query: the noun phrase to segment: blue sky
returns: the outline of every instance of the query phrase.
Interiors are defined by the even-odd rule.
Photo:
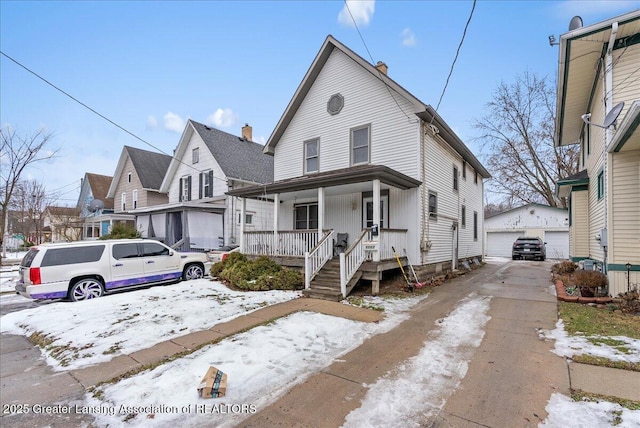
[[[176,147],[188,117],[237,135],[245,122],[253,127],[254,140],[265,143],[328,33],[368,60],[387,62],[390,76],[428,105],[437,105],[472,6],[473,1],[358,1],[349,3],[367,47],[345,13],[343,1],[136,1],[0,1],[0,49],[5,53],[134,134],[169,154]],[[509,82],[527,70],[556,79],[558,50],[548,44],[548,35],[566,33],[571,18],[579,14],[588,25],[640,8],[640,1],[479,1],[476,6],[462,49],[438,112],[478,156],[483,150],[472,141],[478,134],[472,125],[501,81]],[[41,128],[55,135],[50,147],[60,149],[56,158],[28,169],[24,178],[41,180],[48,190],[60,193],[60,204],[76,205],[80,180],[86,172],[113,175],[123,145],[155,150],[86,109],[2,56],[0,60],[0,125],[13,127],[19,134],[31,134]]]

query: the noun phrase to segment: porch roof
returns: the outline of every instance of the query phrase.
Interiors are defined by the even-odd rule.
[[[333,170],[305,176],[282,180],[273,183],[242,188],[229,191],[228,195],[249,198],[261,197],[267,194],[274,194],[316,189],[320,187],[328,187],[373,181],[378,178],[382,183],[404,190],[420,186],[422,182],[383,165],[362,165],[341,169]]]

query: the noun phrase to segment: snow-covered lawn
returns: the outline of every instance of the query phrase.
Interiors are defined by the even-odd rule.
[[[163,286],[158,286],[115,294],[96,299],[73,303],[62,301],[49,303],[35,308],[10,313],[0,318],[0,332],[29,336],[36,332],[40,342],[48,345],[42,350],[48,363],[56,370],[69,370],[107,361],[114,357],[150,347],[157,343],[193,332],[209,328],[214,325],[266,306],[300,297],[300,292],[284,291],[274,291],[254,293],[232,291],[219,282],[206,279],[201,279]]]
[[[565,331],[562,319],[558,319],[555,330],[540,330],[539,334],[542,338],[555,340],[555,346],[553,352],[560,356],[566,357],[570,358],[575,355],[588,355],[606,358],[613,361],[640,362],[640,340],[622,336],[571,336]],[[620,343],[625,349],[625,352],[601,342],[604,339],[613,340]],[[598,345],[594,344],[589,338],[593,339]]]

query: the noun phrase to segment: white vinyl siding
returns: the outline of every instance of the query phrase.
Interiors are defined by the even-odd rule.
[[[576,191],[571,193],[571,208],[572,222],[570,230],[570,257],[587,257],[589,254],[589,226],[588,191]]]
[[[414,114],[411,104],[395,92],[391,95],[389,89],[378,79],[357,64],[338,49],[334,49],[275,148],[274,163],[274,177],[275,181],[304,175],[303,166],[299,161],[292,165],[292,159],[300,159],[301,142],[320,137],[322,144],[322,161],[319,167],[319,173],[349,167],[351,156],[350,131],[354,128],[370,123],[370,154],[369,163],[377,165],[385,165],[419,180],[418,167],[419,167],[418,146],[419,124]],[[328,99],[338,92],[344,96],[344,107],[340,113],[332,116],[326,111]]]
[[[637,76],[638,70],[638,64],[640,64],[640,44],[636,44],[621,48],[613,51],[614,64],[613,73],[613,86],[614,90],[613,97],[613,101],[614,105],[620,102],[625,102],[624,108],[619,116],[618,123],[624,118],[633,101],[640,97],[640,80]]]
[[[614,153],[612,157],[612,184],[615,188],[609,196],[613,205],[610,212],[611,220],[611,229],[608,237],[613,240],[610,244],[610,255],[608,263],[621,264],[631,263],[635,265],[640,265],[640,151]]]

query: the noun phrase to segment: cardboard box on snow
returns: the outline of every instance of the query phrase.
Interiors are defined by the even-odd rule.
[[[201,398],[215,398],[224,397],[225,395],[227,384],[227,375],[215,367],[214,366],[210,366],[207,372],[201,381],[197,389],[198,393]]]

